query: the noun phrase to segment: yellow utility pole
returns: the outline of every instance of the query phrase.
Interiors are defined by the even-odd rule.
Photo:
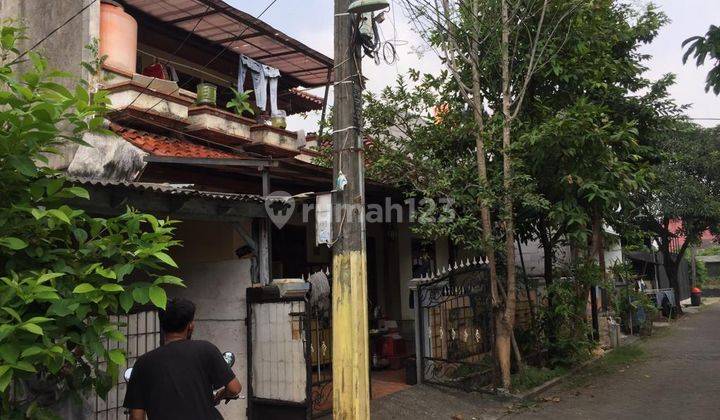
[[[358,47],[352,44],[353,15],[348,12],[349,0],[335,0],[334,31],[334,116],[333,120],[334,160],[333,229],[336,242],[333,248],[333,275],[332,298],[333,340],[332,354],[333,378],[333,418],[343,420],[369,420],[369,360],[366,249],[363,144],[359,135],[361,124],[361,106],[360,99],[362,91],[361,58]]]

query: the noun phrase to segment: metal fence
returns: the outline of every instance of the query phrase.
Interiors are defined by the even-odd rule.
[[[157,311],[151,310],[113,317],[111,320],[120,324],[120,330],[127,338],[126,342],[121,342],[109,340],[104,343],[108,350],[119,348],[125,351],[127,362],[127,366],[120,366],[118,380],[105,399],[97,395],[93,396],[92,401],[95,420],[119,420],[128,418],[123,407],[122,407],[127,385],[122,374],[126,367],[134,365],[137,358],[161,345],[161,338],[159,322]]]
[[[489,275],[485,265],[477,262],[469,262],[430,277],[423,278],[416,282],[416,347],[419,374],[422,382],[448,386],[469,390],[480,390],[490,382],[493,362],[491,355],[493,333],[492,328],[492,307],[490,298]]]

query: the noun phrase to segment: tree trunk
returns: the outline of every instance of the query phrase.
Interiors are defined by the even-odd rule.
[[[541,245],[543,249],[543,255],[544,275],[546,286],[546,290],[549,290],[553,283],[554,270],[553,263],[553,255],[554,245],[550,238],[550,233],[545,225],[541,223],[539,237]],[[554,293],[550,292],[548,294],[548,311],[549,315],[546,320],[546,330],[549,342],[551,343],[550,350],[552,357],[553,348],[552,344],[556,343],[557,340],[554,313],[555,298]]]
[[[513,332],[516,302],[515,253],[515,242],[513,221],[512,180],[512,163],[510,153],[512,116],[511,111],[509,55],[509,18],[507,0],[501,0],[502,20],[501,47],[502,95],[503,125],[503,146],[502,150],[503,162],[503,217],[505,232],[506,271],[507,295],[502,316],[497,319],[497,331],[496,344],[501,375],[502,387],[508,391],[511,386],[510,364],[511,339]]]
[[[674,291],[676,301],[675,304],[677,314],[684,314],[680,303],[681,297],[678,278],[678,275],[680,264],[682,258],[679,254],[676,261],[672,259],[672,254],[669,250],[669,245],[662,250],[663,258],[663,265],[666,275],[668,278],[669,285]]]
[[[598,211],[593,211],[592,230],[592,253],[597,256],[598,262],[600,268],[602,280],[606,279],[603,237],[602,217]],[[593,332],[593,338],[598,341],[599,337],[599,324],[597,298],[597,287],[592,286],[590,291],[591,295],[591,309]]]

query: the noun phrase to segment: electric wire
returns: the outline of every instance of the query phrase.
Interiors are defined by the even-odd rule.
[[[175,49],[168,60],[164,60],[171,63],[177,56],[177,54],[182,48],[188,40],[195,32],[209,10],[210,10],[211,6],[209,4],[192,29]],[[120,112],[120,115],[124,114],[149,88],[152,83],[158,79],[155,75],[141,90],[130,103],[123,108]],[[164,0],[163,3],[167,4]]]
[[[222,55],[226,51],[239,40],[242,36],[251,26],[246,26],[240,33],[219,52],[213,57],[204,65],[199,69],[201,70],[205,69]],[[256,18],[256,19],[260,19],[278,0],[272,0]],[[192,79],[190,79],[184,83],[179,85],[174,91],[170,93],[171,95],[178,92],[181,89],[187,86],[188,82]],[[164,101],[161,99],[152,106],[143,112],[143,116],[153,109],[158,105]],[[237,88],[242,90],[242,87]]]
[[[140,116],[129,114],[127,116],[138,121],[153,125],[184,136],[190,138],[215,146],[238,153],[245,153],[252,156],[267,158],[268,156],[235,148],[227,145],[209,140],[186,132],[163,126],[145,118],[148,113],[165,100],[160,99],[153,105],[142,112]],[[246,26],[234,40],[228,44],[208,62],[199,69],[201,70],[206,68],[211,64],[236,42],[237,42],[250,27]],[[184,44],[196,30],[203,18],[200,18],[191,32],[175,50],[173,56],[176,55]],[[255,19],[259,19],[279,0],[272,0]],[[180,85],[168,95],[173,95],[188,84],[186,83]],[[152,82],[152,80],[135,98],[131,104],[147,90]],[[121,112],[125,112],[128,107],[125,107]],[[209,11],[210,5],[205,11]]]
[[[62,24],[51,31],[41,39],[28,49],[23,52],[16,57],[11,64],[17,63],[21,59],[30,52],[32,51],[53,35],[64,27],[95,3],[97,2],[97,0],[93,0],[70,17]]]

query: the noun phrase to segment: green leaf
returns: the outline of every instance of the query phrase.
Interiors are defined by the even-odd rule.
[[[79,305],[78,303],[72,303],[67,300],[59,300],[50,305],[47,313],[50,315],[56,315],[62,317],[72,314],[76,310]]]
[[[70,224],[70,220],[66,214],[62,211],[58,209],[51,209],[47,211],[48,213],[49,214],[61,221],[66,222],[64,223]]]
[[[0,377],[0,392],[4,392],[7,388],[11,381],[13,376],[13,371],[9,369],[3,373]]]
[[[16,363],[20,354],[20,350],[16,345],[12,344],[4,344],[0,346],[0,355],[4,362],[12,364],[12,363]]]
[[[142,304],[142,305],[146,304],[150,301],[148,289],[143,287],[138,287],[134,289],[133,288],[132,295],[133,297],[136,302]]]
[[[117,365],[121,366],[125,365],[126,359],[125,361],[125,356],[121,350],[119,349],[113,349],[108,352],[108,356],[111,361]]]
[[[37,372],[37,371],[33,365],[27,362],[23,361],[19,361],[11,366],[15,369],[33,373]]]
[[[99,266],[95,269],[96,273],[104,277],[109,279],[113,279],[113,280],[117,278],[116,274],[113,270],[104,268],[105,267]]]
[[[27,323],[31,323],[40,324],[52,321],[54,320],[52,318],[42,317],[36,316],[38,317],[33,317],[26,321]]]
[[[37,280],[36,284],[41,284],[48,281],[65,275],[65,273],[62,273],[53,272],[49,273],[46,273],[40,276]]]
[[[176,268],[178,267],[174,260],[168,255],[166,253],[162,252],[157,252],[153,254],[153,255],[160,260],[168,265],[169,265]]]
[[[167,284],[168,284],[185,287],[183,280],[175,276],[169,275],[165,275],[158,277],[153,283],[154,285]]]
[[[46,188],[48,196],[51,196],[61,189],[64,184],[65,181],[62,179],[50,179],[47,184]]]
[[[36,346],[32,346],[25,349],[20,356],[23,358],[31,357],[44,352],[45,351],[43,348]]]
[[[17,250],[25,249],[28,245],[28,243],[18,238],[14,237],[4,237],[0,239],[0,245],[4,246],[10,249]]]
[[[88,199],[90,198],[87,190],[81,187],[69,187],[71,188],[66,188],[65,191],[77,197]]]
[[[132,308],[134,304],[133,295],[129,292],[125,292],[119,296],[119,301],[122,308],[125,312],[125,313],[129,313],[129,312]]]
[[[114,268],[117,278],[118,281],[122,281],[125,276],[125,275],[129,274],[134,270],[135,266],[133,263],[127,263],[115,268]]]
[[[113,283],[106,283],[108,284],[104,284],[101,286],[101,290],[107,292],[122,292],[125,290],[121,285]]]
[[[25,156],[11,156],[7,158],[8,163],[17,170],[23,175],[29,177],[34,177],[37,172],[37,168],[35,164],[29,157]]]
[[[106,332],[105,333],[106,336],[111,339],[118,342],[126,342],[127,340],[125,336],[120,331],[116,329],[113,329]]]
[[[47,212],[44,210],[33,208],[31,211],[31,213],[36,220],[40,220],[42,218],[46,216]]]
[[[22,325],[19,328],[27,331],[34,334],[39,335],[43,335],[43,330],[39,325],[31,323],[26,323]]]
[[[7,324],[4,324],[0,325],[0,341],[4,340],[7,336],[15,330],[15,327]]]
[[[82,244],[83,243],[87,240],[88,236],[87,232],[84,230],[79,228],[75,228],[74,230],[73,228],[73,234],[75,238],[78,242]]]
[[[83,283],[73,288],[73,293],[81,294],[85,293],[89,293],[94,291],[97,290],[94,286],[88,283]]]
[[[150,299],[155,306],[162,309],[166,309],[167,300],[167,296],[165,291],[161,287],[152,285],[149,289],[149,295]]]
[[[23,321],[17,311],[12,308],[8,307],[2,307],[2,309],[13,317],[16,321],[21,322]]]

